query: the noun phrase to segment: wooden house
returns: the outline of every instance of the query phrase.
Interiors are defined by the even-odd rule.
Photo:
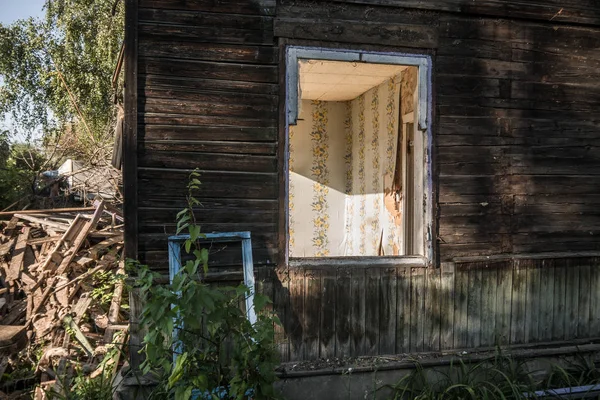
[[[257,289],[271,296],[282,325],[276,333],[282,361],[466,349],[589,342],[600,335],[600,3],[589,0],[126,0],[126,88],[123,145],[127,253],[158,270],[167,272],[167,236],[174,231],[175,215],[184,205],[188,174],[197,167],[202,175],[199,217],[205,232],[251,231]],[[211,252],[211,265],[216,277],[234,276],[240,250],[231,247]],[[135,319],[132,323],[132,345],[140,343]]]

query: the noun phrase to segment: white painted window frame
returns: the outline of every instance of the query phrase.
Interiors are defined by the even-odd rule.
[[[299,60],[318,60],[360,62],[378,64],[392,64],[408,66],[414,66],[418,68],[418,120],[417,129],[423,134],[423,191],[423,246],[424,254],[420,257],[426,265],[431,265],[433,261],[433,233],[432,229],[433,201],[433,189],[431,157],[432,139],[431,123],[432,117],[432,60],[430,56],[422,54],[393,53],[297,46],[287,46],[286,51],[286,67],[285,138],[285,149],[284,168],[286,191],[285,203],[289,205],[289,126],[297,124],[299,105]],[[286,207],[285,231],[286,235],[285,252],[285,262],[289,266],[289,207]],[[332,257],[317,260],[311,259],[313,263],[327,263],[334,259],[343,262],[344,257]],[[393,256],[392,259],[415,258],[408,256]],[[371,260],[384,258],[385,257],[359,257]]]

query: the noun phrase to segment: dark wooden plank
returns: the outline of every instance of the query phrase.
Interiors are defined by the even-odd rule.
[[[352,315],[352,302],[353,302],[351,289],[352,285],[351,270],[344,268],[339,268],[337,274],[336,297],[335,302],[336,312],[335,316],[336,356],[341,357],[349,357],[351,354],[351,343],[352,337],[351,333],[352,325],[351,321]]]
[[[151,152],[189,152],[198,153],[221,154],[266,155],[276,155],[276,144],[267,142],[249,142],[227,141],[180,141],[166,140],[154,141],[144,140],[143,145],[143,150],[148,153]]]
[[[469,348],[481,347],[482,313],[482,265],[476,264],[469,268],[467,312],[467,344]]]
[[[597,291],[599,288],[592,288],[591,283],[590,263],[585,259],[581,259],[579,269],[578,311],[577,336],[579,338],[583,338],[590,337],[590,299],[592,290]]]
[[[233,0],[225,2],[217,2],[213,0],[142,0],[139,6],[145,8],[166,9],[192,11],[199,11],[232,14],[269,15],[273,15],[275,11],[275,0]]]
[[[317,270],[309,270],[307,269],[305,273],[304,310],[304,316],[305,322],[303,336],[303,340],[305,344],[305,350],[304,359],[318,359],[320,348],[320,331],[321,309],[321,304],[323,300],[321,281],[321,271]]]
[[[510,262],[503,262],[498,264],[497,271],[496,308],[496,326],[495,345],[505,346],[510,344],[511,332],[511,317],[512,289],[513,264]]]
[[[554,286],[553,295],[554,299],[553,306],[553,321],[552,340],[563,340],[567,339],[566,332],[567,332],[566,327],[567,322],[566,313],[566,286],[567,282],[566,273],[566,263],[562,260],[553,260],[554,268]]]
[[[206,191],[211,193],[211,197],[222,198],[276,199],[276,176],[272,174],[266,174],[254,173],[250,174],[220,171],[200,171],[200,179],[202,183],[202,189],[200,196]],[[191,170],[179,170],[140,168],[138,172],[138,182],[140,186],[139,195],[145,197],[171,197],[179,195],[183,197],[186,193],[185,189]]]
[[[495,337],[497,332],[496,321],[496,316],[498,312],[499,305],[496,303],[498,282],[498,266],[494,263],[486,263],[485,266],[481,271],[482,274],[481,279],[481,347],[490,347],[495,345]]]
[[[196,59],[195,54],[197,48],[196,43],[186,43],[182,41],[185,41],[231,44],[250,45],[273,45],[273,29],[256,30],[222,27],[216,28],[213,26],[167,25],[154,22],[142,22],[140,25],[140,36],[143,40],[144,45],[141,46],[140,52],[143,56],[172,57],[177,57],[191,59]],[[179,42],[173,44],[176,49],[169,49],[169,47],[159,42],[170,43],[175,41]],[[154,46],[150,45],[151,42]]]
[[[210,104],[221,107],[245,105],[249,107],[261,107],[256,110],[263,110],[272,111],[278,107],[278,96],[272,94],[254,93],[246,93],[232,92],[220,90],[198,89],[193,89],[187,86],[180,87],[176,86],[165,87],[163,86],[151,86],[145,85],[140,91],[142,103],[146,99],[158,99],[182,101],[203,104]]]
[[[365,324],[366,322],[366,270],[362,268],[352,269],[352,283],[351,287],[352,309],[352,320],[351,324],[352,328],[351,354],[366,354],[365,336],[366,328]]]
[[[244,102],[235,104],[229,103],[219,103],[218,99],[215,97],[213,101],[193,101],[180,99],[176,95],[171,99],[161,99],[152,97],[139,99],[139,111],[144,113],[185,115],[188,114],[202,116],[214,116],[238,118],[240,119],[247,118],[254,120],[261,120],[274,119],[276,114],[276,110],[274,105],[253,105],[248,102]],[[261,118],[255,118],[259,114]]]
[[[441,273],[439,268],[430,268],[426,270],[426,275],[427,295],[425,301],[425,312],[424,316],[425,320],[424,335],[424,351],[440,351],[440,342],[441,318],[440,309],[442,293],[441,292]]]
[[[441,350],[445,350],[453,348],[454,318],[454,310],[455,292],[454,281],[455,273],[454,266],[450,267],[451,266],[442,265],[440,279],[440,304],[439,308],[440,316],[440,346]]]
[[[540,292],[540,269],[537,261],[531,261],[527,263],[527,301],[525,328],[526,336],[526,343],[532,343],[539,340],[540,297],[541,293]]]
[[[555,282],[554,265],[553,260],[542,260],[540,270],[540,306],[539,329],[539,340],[542,342],[548,342],[552,340],[553,329],[554,325],[553,316],[553,311],[555,304],[554,284]]]
[[[380,292],[378,308],[379,308],[379,347],[378,354],[395,354],[396,346],[397,290],[397,268],[385,268],[381,270],[380,285]]]
[[[305,319],[304,296],[305,286],[304,269],[295,268],[290,270],[290,312],[289,317],[291,320],[290,325],[291,329],[288,333],[290,340],[290,360],[304,360],[305,349],[304,334],[306,328]]]
[[[426,282],[425,269],[421,268],[411,268],[411,315],[410,348],[410,352],[418,352],[423,351],[424,345],[424,322],[427,317],[425,314],[425,300],[427,291]]]
[[[381,278],[381,268],[371,268],[366,270],[366,275],[365,308],[365,334],[364,338],[365,344],[365,350],[364,355],[375,355],[379,354],[380,325],[380,313],[379,308],[380,304]]]
[[[144,25],[140,25],[140,56],[144,59],[151,58],[180,59],[202,61],[229,62],[235,62],[251,64],[276,64],[278,59],[277,48],[273,46],[259,46],[236,44],[205,43],[199,42],[189,43],[178,40],[185,39],[202,34],[202,30],[188,27],[181,27],[158,25]],[[160,40],[153,35],[162,35],[165,40]]]
[[[137,218],[138,188],[137,175],[137,148],[138,82],[138,36],[137,32],[138,22],[138,2],[134,0],[127,0],[125,10],[125,62],[124,123],[122,142],[123,153],[128,155],[123,159],[123,175],[124,199],[123,211],[126,216],[124,224],[125,236],[125,256],[132,259],[137,259],[137,235],[138,231]],[[132,368],[138,368],[141,360],[135,351],[131,355]],[[133,338],[137,333],[132,330],[131,335],[131,341],[138,340]]]
[[[565,335],[567,340],[573,339],[577,339],[578,312],[579,288],[579,266],[576,261],[566,260],[565,264],[566,276],[566,290],[565,313]]]
[[[527,267],[519,260],[513,260],[512,294],[511,321],[511,329],[510,344],[522,344],[526,343],[525,320],[526,316],[527,302]]]
[[[319,342],[320,346],[319,357],[326,359],[336,356],[336,317],[337,309],[336,296],[337,276],[336,269],[332,269],[321,272],[322,301],[321,301]]]
[[[591,259],[590,274],[590,285],[591,289],[590,294],[590,326],[589,337],[600,337],[600,290],[596,289],[600,287],[600,259],[596,258]]]
[[[151,151],[143,149],[138,154],[138,162],[140,167],[161,168],[173,168],[177,169],[186,168],[196,168],[204,170],[222,170],[245,172],[276,173],[277,161],[276,157],[272,156],[215,153],[211,153],[184,151],[177,152],[167,151]]]
[[[287,362],[291,360],[290,347],[290,337],[289,333],[292,328],[296,326],[292,321],[294,321],[290,309],[291,303],[290,283],[291,281],[289,268],[284,269],[276,268],[269,268],[272,287],[272,293],[273,309],[281,324],[274,324],[275,341],[279,349],[279,352],[282,362]]]
[[[263,127],[267,129],[275,127],[276,119],[270,118],[234,117],[229,115],[217,116],[189,114],[174,114],[160,113],[139,113],[138,118],[139,124],[152,125],[150,124],[163,125],[191,125],[204,126],[213,124],[227,126],[233,128],[250,126]]]
[[[238,126],[234,127],[226,126],[184,126],[162,125],[148,125],[144,126],[139,126],[146,141],[212,141],[272,142],[276,140],[276,129],[273,127],[250,127]]]
[[[409,269],[401,268],[397,268],[397,308],[396,331],[396,353],[408,353],[410,350],[410,337],[411,315],[410,311],[411,301],[411,295],[410,278],[411,274]]]
[[[455,278],[454,282],[456,295],[454,303],[454,322],[453,327],[454,331],[453,335],[454,341],[454,348],[460,349],[468,347],[468,305],[469,283],[469,270],[462,265],[457,263],[455,271]]]
[[[401,47],[437,48],[437,30],[426,26],[393,23],[362,22],[353,24],[343,20],[285,18],[279,17],[275,19],[274,28],[275,36],[293,39],[306,39],[324,41],[330,41],[346,43],[357,43],[383,45],[389,45]]]
[[[399,7],[441,11],[490,16],[548,21],[551,20],[556,23],[563,22],[570,22],[597,25],[600,19],[595,8],[578,7],[580,3],[574,6],[548,3],[540,1],[524,3],[515,1],[497,0],[482,0],[475,2],[467,0],[439,0],[433,1],[409,0],[334,0],[338,2],[343,2],[372,5],[376,4]]]
[[[140,74],[149,75],[154,75],[175,76],[181,78],[192,78],[230,80],[237,81],[250,82],[277,83],[277,67],[272,65],[263,65],[208,61],[197,61],[183,60],[175,58],[140,58],[138,65]]]
[[[150,90],[160,90],[164,91],[171,90],[176,90],[190,92],[201,92],[205,91],[244,94],[250,94],[277,95],[277,85],[273,83],[219,79],[198,77],[194,78],[179,77],[175,75],[148,75],[144,74],[139,76],[139,84],[140,90],[146,92]]]

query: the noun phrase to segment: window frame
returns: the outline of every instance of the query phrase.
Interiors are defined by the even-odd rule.
[[[280,219],[280,260],[287,266],[340,266],[344,264],[363,265],[390,265],[409,264],[419,266],[431,266],[434,260],[433,235],[433,217],[432,140],[432,58],[426,54],[417,54],[322,48],[290,45],[286,46],[282,61],[284,65],[281,84],[283,85],[280,117],[284,120],[280,125],[282,142],[281,146],[283,158],[280,184],[284,187],[280,191],[282,205],[279,210],[283,215]],[[423,238],[423,255],[322,257],[289,258],[289,126],[296,124],[298,117],[299,89],[299,63],[300,59],[357,62],[376,64],[392,64],[418,67],[418,95],[416,131],[423,133],[423,193],[424,203],[422,216]]]

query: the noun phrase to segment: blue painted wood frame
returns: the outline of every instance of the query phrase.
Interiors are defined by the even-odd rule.
[[[202,242],[222,243],[227,242],[241,242],[242,246],[242,257],[243,263],[244,283],[249,289],[249,293],[245,300],[246,308],[246,315],[251,324],[254,325],[257,319],[254,307],[255,282],[254,277],[251,238],[250,231],[243,231],[241,232],[213,233],[203,234],[198,240]],[[181,270],[181,244],[191,237],[188,235],[177,235],[168,237],[169,261],[169,268],[170,282],[172,283],[175,275]]]

